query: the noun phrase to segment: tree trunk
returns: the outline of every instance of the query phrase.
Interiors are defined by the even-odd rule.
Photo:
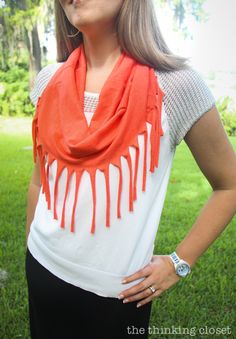
[[[33,31],[29,31],[25,30],[25,40],[29,56],[29,65],[30,83],[30,87],[31,89],[36,75],[41,69],[41,50],[38,32],[37,24],[35,24],[35,25],[32,30]]]

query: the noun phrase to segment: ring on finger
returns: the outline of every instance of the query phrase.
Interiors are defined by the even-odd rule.
[[[155,293],[156,290],[155,287],[151,286],[147,287],[153,292],[151,293]]]

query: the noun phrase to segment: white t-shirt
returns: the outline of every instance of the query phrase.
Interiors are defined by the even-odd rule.
[[[123,180],[121,198],[121,219],[117,219],[116,212],[119,169],[111,164],[109,168],[110,182],[110,198],[111,204],[110,227],[106,227],[106,187],[103,173],[97,170],[96,175],[96,190],[97,194],[96,213],[96,227],[94,235],[90,232],[93,204],[91,186],[89,175],[86,171],[82,175],[79,192],[80,197],[77,201],[75,217],[75,233],[70,232],[70,222],[74,198],[75,174],[73,174],[68,191],[65,224],[65,229],[60,227],[60,220],[53,219],[53,212],[47,208],[47,204],[41,188],[28,239],[28,247],[33,256],[47,269],[56,276],[71,284],[105,297],[117,297],[121,291],[138,283],[141,279],[122,285],[122,278],[135,272],[146,265],[150,261],[153,254],[155,240],[162,212],[176,147],[193,124],[207,111],[214,105],[214,99],[210,91],[199,75],[193,69],[168,73],[155,72],[165,95],[162,106],[162,126],[164,133],[160,141],[159,164],[154,173],[147,171],[146,186],[146,192],[141,190],[142,178],[142,169],[144,145],[143,135],[138,136],[140,150],[137,183],[137,198],[134,202],[134,211],[129,211],[129,169],[126,158],[121,158]],[[39,73],[34,87],[30,95],[32,102],[37,104],[37,97],[41,95],[49,80],[62,63],[58,63],[47,66]],[[182,78],[181,85],[185,81],[190,87],[192,92],[184,85],[182,90],[189,94],[186,104],[182,98],[175,104],[171,103],[171,85],[175,88],[178,84],[173,85],[173,81],[177,81]],[[85,92],[84,112],[89,124],[99,98],[99,94]],[[58,215],[61,215],[64,193],[66,185],[66,174],[65,169],[59,179],[58,190],[62,194],[58,196]],[[49,168],[49,179],[50,191],[52,192],[56,175],[57,161],[55,160]],[[151,125],[147,123],[148,136],[147,155],[147,166],[150,162],[150,145],[149,138]],[[130,146],[130,151],[133,168],[135,163],[135,149]],[[194,108],[194,113],[188,114],[189,107]],[[183,95],[179,86],[178,91]]]

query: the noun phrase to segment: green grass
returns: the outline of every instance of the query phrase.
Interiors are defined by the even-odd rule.
[[[199,259],[189,277],[180,281],[153,302],[150,325],[150,330],[169,331],[177,328],[192,330],[192,335],[166,334],[153,335],[149,338],[210,338],[236,338],[235,309],[236,275],[235,255],[236,251],[235,238],[235,230],[236,222],[235,217],[222,234]],[[29,338],[28,302],[24,263],[25,257],[25,228],[27,193],[28,185],[33,167],[32,150],[22,149],[32,144],[31,140],[29,120],[25,120],[26,126],[25,134],[13,132],[12,128],[2,128],[0,120],[0,176],[1,180],[0,191],[0,308],[0,339]],[[177,149],[173,165],[163,212],[156,240],[155,254],[169,254],[184,237],[194,222],[201,208],[207,200],[211,191],[210,186],[199,169],[185,143],[181,142]],[[229,335],[201,335],[198,331],[202,328],[211,331],[229,326],[233,334]],[[230,140],[236,150],[236,137],[230,137]],[[2,270],[7,271],[7,277],[4,279]],[[194,327],[196,331],[194,336]]]

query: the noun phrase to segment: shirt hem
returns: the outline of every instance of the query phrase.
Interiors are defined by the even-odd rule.
[[[66,282],[103,297],[118,298],[118,294],[128,288],[138,283],[144,279],[138,279],[134,281],[129,283],[123,284],[121,282],[125,275],[121,275],[115,274],[108,272],[90,268],[90,267],[80,265],[76,263],[71,262],[57,255],[49,249],[40,241],[40,246],[37,246],[37,242],[32,238],[32,232],[30,232],[28,238],[27,242],[27,246],[30,252],[38,262],[54,275]],[[75,272],[79,279],[74,279]],[[60,263],[60,266],[57,264]]]

